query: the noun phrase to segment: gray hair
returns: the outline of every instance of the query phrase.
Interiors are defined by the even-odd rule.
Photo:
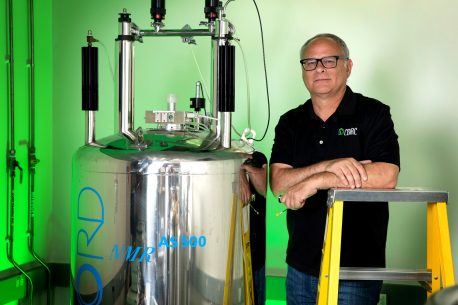
[[[301,60],[305,51],[313,41],[319,38],[327,38],[331,39],[337,43],[341,48],[343,52],[345,57],[349,58],[349,50],[346,44],[341,38],[336,35],[328,33],[321,33],[323,34],[318,34],[311,38],[307,40],[301,48],[300,52],[300,56]]]

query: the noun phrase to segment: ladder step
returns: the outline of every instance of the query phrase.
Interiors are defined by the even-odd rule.
[[[409,188],[399,188],[395,189],[330,189],[328,192],[328,199],[327,201],[328,207],[332,206],[335,201],[353,201],[376,202],[380,201],[397,202],[397,203],[404,202],[448,202],[448,192],[427,190],[418,188],[417,189]]]
[[[432,282],[432,275],[431,270],[421,269],[418,270],[404,269],[371,268],[347,267],[341,267],[340,272],[339,279],[344,280],[388,280],[411,281],[419,281]]]

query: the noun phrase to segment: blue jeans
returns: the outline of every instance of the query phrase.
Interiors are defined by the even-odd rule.
[[[375,305],[379,302],[379,297],[383,281],[359,281],[339,280],[339,286],[338,305]],[[317,290],[319,278],[308,275],[288,266],[286,283],[287,303],[289,305],[315,305],[317,301]]]
[[[266,283],[265,274],[265,266],[263,266],[263,267],[257,270],[253,270],[254,293],[255,301],[255,305],[264,305],[265,303],[265,287]]]

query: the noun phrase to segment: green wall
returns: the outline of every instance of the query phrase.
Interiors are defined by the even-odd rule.
[[[391,106],[397,132],[400,137],[402,169],[399,186],[420,186],[448,190],[450,194],[449,216],[453,251],[458,254],[456,191],[458,187],[456,151],[458,147],[458,115],[455,109],[458,62],[454,59],[458,51],[458,38],[454,21],[458,8],[458,3],[445,0],[432,1],[420,0],[330,1],[326,2],[293,0],[285,2],[266,0],[258,2],[263,20],[272,111],[271,126],[265,140],[255,147],[270,156],[274,128],[281,114],[303,102],[308,96],[300,78],[299,49],[305,39],[319,32],[333,32],[344,38],[349,46],[354,65],[349,84],[354,90],[379,99]],[[44,0],[36,2],[37,84],[37,150],[40,161],[38,167],[37,214],[39,230],[39,249],[52,262],[69,262],[71,156],[84,141],[84,115],[81,110],[80,47],[84,45],[87,30],[104,43],[105,48],[100,46],[100,109],[97,119],[97,136],[102,137],[113,133],[115,105],[113,76],[115,56],[114,39],[117,35],[117,15],[125,6],[132,14],[133,19],[142,29],[149,26],[149,1],[58,1]],[[189,97],[194,96],[194,85],[199,76],[192,54],[193,48],[207,84],[209,72],[209,41],[198,37],[196,46],[185,45],[177,38],[155,38],[136,45],[136,72],[135,110],[137,126],[143,125],[144,110],[165,109],[166,94],[175,93],[179,100],[178,109],[187,110]],[[252,107],[252,126],[259,134],[263,134],[267,113],[262,64],[261,42],[255,8],[251,1],[236,0],[228,5],[227,16],[235,26],[247,59]],[[389,265],[399,267],[422,267],[425,261],[425,210],[423,205],[392,205],[389,238],[387,250]],[[268,203],[268,272],[281,275],[285,269],[284,258],[286,244],[285,215],[276,218],[275,213],[282,209],[270,193]],[[15,26],[16,40],[17,109],[26,109],[26,46],[25,0],[15,0]],[[167,4],[166,28],[181,28],[186,22],[195,28],[203,17],[203,1],[191,0],[187,1],[169,0]],[[247,126],[245,81],[241,52],[237,52],[237,101],[234,125],[239,131]],[[6,130],[6,64],[0,65],[0,128]],[[18,130],[17,142],[18,158],[22,165],[26,164],[26,146],[18,144],[27,139],[26,117],[23,112],[17,114],[22,125]],[[26,210],[25,183],[18,188],[20,207],[17,216],[18,221],[24,221]],[[17,230],[19,247],[24,247],[26,226],[24,222]],[[5,52],[5,32],[2,25],[0,32],[2,59]],[[5,162],[0,163],[0,180],[3,186],[6,178]],[[5,216],[0,210],[0,236],[5,234]],[[8,267],[3,250],[0,254],[0,270]],[[2,132],[1,151],[6,152],[6,134]],[[18,250],[20,262],[30,258]],[[4,186],[0,191],[3,205],[6,197]],[[4,20],[4,6],[2,2],[0,20]]]
[[[294,0],[285,2],[265,0],[258,3],[263,19],[272,110],[271,127],[264,141],[256,144],[256,148],[270,155],[274,128],[281,114],[303,102],[308,96],[301,79],[301,71],[298,63],[300,47],[306,38],[320,32],[333,32],[344,38],[349,46],[354,65],[349,83],[354,90],[379,99],[391,106],[397,132],[400,138],[402,166],[399,186],[421,186],[450,191],[450,223],[453,251],[458,254],[456,191],[458,187],[456,151],[458,146],[457,133],[458,115],[455,108],[458,63],[455,59],[458,49],[458,38],[453,21],[458,9],[458,3],[442,0],[432,3],[426,0],[414,1],[379,0],[375,1],[330,1],[326,2]],[[100,110],[98,116],[98,137],[113,133],[114,101],[114,85],[110,66],[114,61],[114,39],[117,34],[117,15],[125,6],[131,14],[133,19],[142,29],[149,26],[149,1],[85,1],[54,1],[53,29],[54,61],[53,138],[54,142],[53,223],[58,234],[53,239],[63,245],[69,237],[71,154],[84,142],[84,116],[80,109],[80,47],[84,45],[86,32],[91,29],[107,48],[100,48]],[[166,109],[165,99],[168,93],[176,93],[179,100],[178,109],[187,109],[188,100],[194,93],[194,83],[199,77],[193,59],[191,49],[195,52],[206,82],[208,82],[209,58],[209,42],[199,37],[197,46],[183,45],[178,38],[155,38],[136,45],[136,79],[135,100],[136,126],[142,125],[144,109]],[[263,134],[267,113],[263,74],[260,32],[253,2],[237,0],[228,5],[227,16],[235,26],[247,59],[252,107],[252,126],[259,134]],[[388,248],[388,265],[400,267],[421,267],[425,260],[425,208],[421,205],[392,205]],[[285,266],[284,258],[287,236],[285,229],[285,215],[275,216],[282,208],[270,194],[268,204],[268,254],[267,265],[270,273],[283,274]],[[194,28],[202,18],[203,0],[178,1],[167,1],[166,28],[180,28],[187,22]],[[247,126],[245,83],[241,52],[237,52],[237,102],[234,124],[239,131]],[[53,259],[68,262],[69,247],[63,247],[61,252],[54,252]]]
[[[36,167],[35,218],[35,251],[45,259],[49,259],[46,250],[53,246],[51,239],[51,228],[48,220],[52,206],[51,201],[52,178],[51,174],[52,162],[52,142],[51,133],[52,109],[51,99],[52,89],[51,11],[52,7],[51,0],[35,1],[35,72],[36,134],[35,143],[37,157],[40,161]],[[14,258],[19,263],[24,263],[33,260],[27,251],[27,226],[28,152],[27,148],[29,139],[28,128],[28,75],[29,71],[27,6],[29,1],[23,0],[13,0],[14,79],[15,123],[15,139],[16,159],[24,170],[23,182],[20,183],[18,170],[15,182],[15,195]],[[2,154],[0,165],[0,235],[2,240],[0,250],[0,271],[12,267],[6,257],[6,237],[7,181],[6,159],[8,146],[7,141],[7,114],[8,94],[7,77],[8,63],[6,59],[7,52],[7,40],[6,1],[1,1],[0,8],[0,56],[2,60],[0,66],[0,150]]]

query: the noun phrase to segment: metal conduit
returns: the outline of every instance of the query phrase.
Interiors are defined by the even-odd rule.
[[[7,234],[6,239],[6,254],[9,261],[19,272],[25,276],[30,285],[28,293],[30,297],[29,300],[30,304],[33,304],[33,283],[30,277],[19,265],[14,258],[14,230],[15,190],[16,167],[20,172],[20,182],[22,182],[22,169],[19,163],[16,159],[15,152],[15,137],[14,104],[14,57],[13,34],[13,13],[12,0],[7,0],[7,17],[8,19],[7,34],[8,45],[7,50],[7,61],[8,67],[7,71],[8,93],[8,109],[7,122],[8,136],[7,145],[8,149],[7,158],[7,170],[8,174],[7,181],[7,210],[6,212],[7,218],[6,222],[7,226],[6,230]]]
[[[52,304],[51,289],[51,274],[50,269],[43,261],[36,252],[34,248],[35,230],[35,180],[36,166],[39,161],[36,157],[35,136],[35,80],[34,57],[34,0],[28,0],[28,38],[29,74],[28,72],[29,80],[29,128],[28,163],[28,248],[29,252],[38,263],[46,269],[47,283],[47,303],[48,305]]]

